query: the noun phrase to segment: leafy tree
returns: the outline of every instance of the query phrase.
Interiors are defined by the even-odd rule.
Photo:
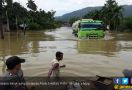
[[[28,15],[27,9],[20,5],[20,3],[14,2],[13,5],[13,16],[11,16],[15,18],[13,18],[15,21],[16,28],[18,31],[18,24],[21,24],[25,22],[26,20],[27,15],[28,17],[27,13]]]
[[[131,29],[132,31],[132,17],[128,17],[124,20],[126,20],[126,26],[129,28],[127,29]]]
[[[2,22],[6,22],[6,24],[9,19],[10,21],[10,27],[11,25],[10,29],[13,30],[17,29],[18,31],[18,25],[22,24],[24,23],[28,25],[28,29],[36,29],[34,30],[40,29],[44,29],[55,28],[59,25],[58,24],[60,25],[60,23],[56,22],[54,18],[55,12],[56,11],[50,10],[52,11],[45,12],[45,11],[41,9],[38,12],[36,4],[35,5],[34,1],[30,0],[28,0],[28,8],[29,6],[32,10],[29,11],[25,8],[19,3],[17,2],[13,2],[12,4],[12,0],[3,0],[5,1],[0,0],[0,25],[1,37],[3,37]],[[2,4],[3,2],[7,4]],[[32,7],[31,5],[32,3]],[[9,8],[10,7],[12,8]]]
[[[69,24],[72,25],[75,21],[79,20],[79,17],[73,17],[75,18],[71,18],[69,21]]]
[[[35,11],[37,10],[37,6],[34,2],[33,0],[28,0],[27,7],[32,10]]]
[[[119,26],[120,22],[120,19],[121,21],[123,14],[122,16],[122,11],[123,7],[122,6],[118,6],[117,2],[114,0],[110,0],[106,1],[106,3],[102,9],[101,12],[102,10],[102,18],[105,22],[106,24],[110,26],[110,29],[115,29]]]
[[[121,6],[116,7],[114,9],[114,13],[115,11],[113,18],[112,17],[113,21],[113,25],[114,29],[116,29],[117,30],[121,22],[121,21],[123,18],[122,9],[124,8]]]
[[[5,11],[6,15],[7,27],[7,31],[10,31],[10,24],[8,14],[9,13],[12,11],[12,6],[13,0],[5,0],[5,3],[7,4],[5,8],[6,13]]]
[[[92,11],[84,16],[84,18],[89,18],[102,20],[106,23],[105,24],[110,26],[110,29],[118,29],[118,28],[123,17],[122,13],[123,7],[122,6],[118,6],[117,2],[114,0],[107,0],[105,5],[103,6],[101,10],[98,10]]]
[[[132,16],[125,18],[121,21],[121,23],[119,27],[120,30],[123,31],[127,30],[132,32]]]
[[[92,11],[84,16],[83,18],[93,19],[97,20],[95,19],[101,19],[101,11],[99,10],[94,10],[96,11]]]
[[[5,0],[5,2],[6,2],[8,7],[12,7],[13,0]]]

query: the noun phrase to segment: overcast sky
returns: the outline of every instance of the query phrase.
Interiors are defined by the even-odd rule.
[[[60,16],[66,13],[74,11],[80,9],[91,6],[103,6],[106,0],[34,0],[38,7],[39,10],[40,8],[46,11],[48,11],[52,10],[56,11],[56,15],[54,16]],[[120,5],[125,5],[123,4],[128,5],[132,5],[132,0],[116,0],[119,4]],[[18,2],[22,5],[26,7],[26,4],[28,0],[13,0]]]

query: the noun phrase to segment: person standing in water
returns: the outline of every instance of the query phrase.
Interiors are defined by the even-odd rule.
[[[110,31],[109,33],[110,28],[108,24],[106,28],[108,29],[105,30],[105,34],[104,39],[107,40],[110,38]]]
[[[57,52],[56,53],[56,59],[53,59],[51,63],[52,65],[52,66],[48,73],[48,79],[53,78],[57,79],[58,77],[59,79],[60,73],[60,68],[66,67],[66,65],[61,65],[61,67],[59,62],[63,60],[63,53],[59,51]]]

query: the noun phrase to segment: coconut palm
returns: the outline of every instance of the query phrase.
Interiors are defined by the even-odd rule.
[[[96,20],[97,19],[101,19],[101,11],[99,10],[96,10],[92,11],[85,15],[84,18],[95,19]]]
[[[123,7],[122,6],[118,6],[117,2],[114,0],[110,0],[106,1],[106,3],[102,9],[102,13],[103,17],[102,17],[106,24],[110,26],[110,29],[115,29],[119,26],[121,18],[122,18],[122,9]]]
[[[27,20],[27,13],[28,13],[26,8],[25,8],[21,5],[19,4],[21,3],[15,2],[13,4],[13,8],[12,12],[15,18],[14,17],[17,31],[17,35],[18,33],[18,24],[22,24],[22,22],[24,26],[25,20],[26,18]],[[24,29],[24,31],[25,31],[25,30]],[[25,35],[25,32],[24,33]]]
[[[114,27],[117,31],[117,29],[120,23],[122,18],[123,18],[122,9],[124,7],[120,6],[119,7],[115,7],[114,10],[115,13],[114,14],[113,19],[114,23]]]
[[[37,10],[37,6],[34,2],[33,0],[28,0],[27,7],[33,11],[36,11]]]
[[[7,2],[8,7],[11,7],[13,2],[13,0],[5,0],[6,4]]]

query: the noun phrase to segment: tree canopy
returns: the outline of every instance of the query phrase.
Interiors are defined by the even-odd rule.
[[[33,0],[28,0],[27,7],[32,10],[35,11],[37,10],[37,6]]]
[[[51,11],[46,12],[43,10],[42,9],[38,10],[37,11],[37,6],[33,0],[28,0],[27,7],[31,10],[27,10],[27,8],[23,7],[20,3],[16,2],[12,2],[12,0],[5,0],[4,2],[8,4],[4,4],[6,5],[2,7],[3,11],[4,11],[3,14],[4,15],[0,15],[3,17],[3,20],[6,24],[7,22],[7,18],[10,20],[9,21],[11,30],[12,29],[16,29],[16,18],[18,22],[17,25],[23,24],[24,23],[28,25],[29,27],[27,28],[32,29],[41,29],[54,28],[58,25],[56,25],[56,21],[54,19],[55,11],[51,10]],[[7,10],[8,12],[8,17],[7,17],[6,13]],[[12,8],[9,8],[10,7]]]
[[[120,24],[121,21],[123,17],[122,13],[123,9],[123,7],[118,5],[118,3],[114,0],[107,0],[105,4],[104,5],[101,10],[98,10],[92,11],[84,16],[84,18],[88,18],[97,19],[103,20],[105,23],[105,24],[110,26],[110,29],[113,29],[111,30],[115,29],[114,30],[117,29]]]

